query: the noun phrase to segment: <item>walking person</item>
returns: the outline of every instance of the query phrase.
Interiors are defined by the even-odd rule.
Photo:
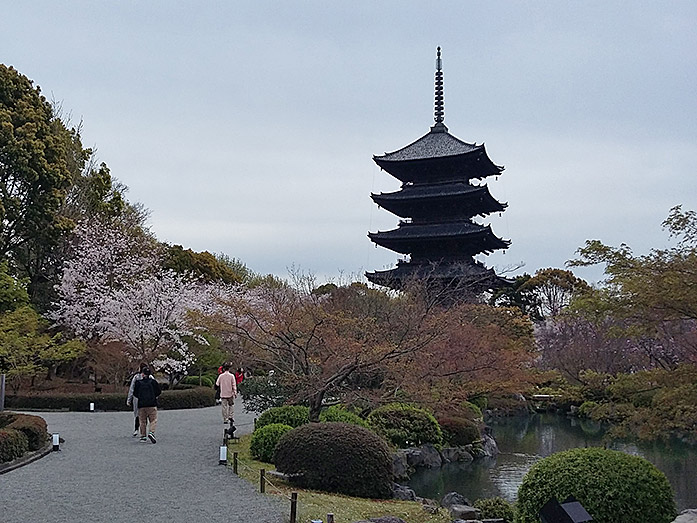
[[[217,383],[217,380],[216,383],[214,387],[215,389],[215,403],[216,405],[221,404],[220,393],[220,388]],[[222,375],[223,370],[223,366],[221,365],[218,369],[218,376]]]
[[[232,424],[234,404],[234,400],[237,394],[236,379],[234,375],[230,373],[231,364],[226,362],[223,366],[223,372],[217,378],[216,384],[220,389],[220,394],[222,409],[223,422]]]
[[[244,371],[242,367],[241,367],[237,369],[237,370],[234,374],[236,381],[236,385],[238,389],[240,385],[244,379]]]
[[[138,398],[134,397],[134,390],[136,381],[142,379],[142,375],[143,369],[148,367],[145,363],[141,363],[139,367],[139,371],[135,373],[132,377],[126,402],[128,406],[133,406],[134,416],[134,428],[133,437],[138,436],[139,432],[138,400]]]
[[[141,379],[136,381],[134,388],[134,397],[138,399],[138,413],[139,417],[140,441],[146,443],[148,438],[154,445],[157,441],[155,435],[157,420],[157,397],[162,393],[159,384],[150,373],[150,369],[146,367],[141,372]]]

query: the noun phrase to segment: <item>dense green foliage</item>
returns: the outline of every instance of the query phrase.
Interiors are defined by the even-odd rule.
[[[48,442],[48,436],[46,423],[44,419],[36,416],[12,413],[0,413],[0,463],[10,461],[20,457],[26,452],[40,449]]]
[[[125,404],[126,391],[122,393],[98,393],[88,394],[80,393],[11,395],[6,396],[6,408],[21,409],[53,410],[66,409],[72,411],[89,411],[89,404],[94,402],[96,410],[115,411],[127,411],[133,409]],[[185,389],[164,390],[158,398],[159,407],[165,409],[175,409],[198,408],[214,406],[215,400],[213,389],[206,387],[193,387]]]
[[[580,448],[554,454],[536,463],[525,476],[518,492],[517,510],[519,523],[539,523],[538,511],[553,496],[560,502],[573,495],[587,510],[595,523],[635,523],[641,521],[656,523],[669,523],[676,517],[676,509],[672,490],[665,475],[645,459],[616,451],[598,448]]]
[[[340,405],[334,405],[322,411],[320,415],[320,422],[338,422],[354,424],[367,428],[369,428],[368,422],[357,414]]]
[[[29,450],[27,435],[20,431],[12,429],[0,429],[0,463],[14,460],[20,457]]]
[[[297,481],[304,487],[331,492],[337,492],[355,497],[387,498],[392,496],[392,465],[390,453],[386,443],[372,431],[352,424],[338,423],[310,423],[295,429],[284,435],[277,444],[274,459],[277,470],[290,474],[301,474]]]
[[[570,385],[562,381],[540,391],[558,395],[553,405],[566,411],[572,405],[579,406],[578,415],[599,422],[608,422],[612,424],[608,436],[624,438],[631,437],[647,440],[669,439],[675,437],[697,443],[697,426],[694,421],[697,417],[697,366],[684,364],[672,369],[658,369],[613,375],[588,371],[581,372],[582,385]]]
[[[515,516],[515,509],[513,504],[500,497],[496,497],[492,498],[477,499],[472,505],[481,511],[481,519],[491,519],[500,518],[504,520],[504,523],[513,523]]]
[[[368,421],[371,427],[393,445],[401,448],[420,445],[428,443],[439,445],[443,440],[441,428],[434,416],[424,409],[401,403],[392,403],[373,410],[368,417]]]
[[[220,259],[207,251],[201,252],[195,252],[190,249],[185,249],[180,245],[175,245],[167,248],[164,264],[166,268],[185,273],[189,273],[206,281],[221,281],[225,283],[240,283],[247,280],[250,276],[249,270],[239,261],[226,258]]]
[[[183,379],[180,383],[190,385],[199,385],[213,388],[215,384],[216,378],[210,375],[204,375],[200,376],[188,376]]]
[[[27,291],[28,279],[18,280],[9,274],[8,267],[8,262],[0,262],[0,314],[18,309],[29,304],[29,297]]]
[[[39,87],[35,88],[30,80],[11,67],[0,64],[0,179],[0,260],[11,258],[16,261],[27,262],[26,245],[37,241],[55,243],[62,229],[68,225],[59,221],[58,212],[71,184],[69,145],[75,137],[56,117],[50,103],[42,96]]]
[[[49,323],[38,314],[32,307],[26,305],[0,315],[0,373],[6,373],[10,387],[16,388],[22,376],[32,376],[51,368],[63,362],[72,360],[84,353],[85,347],[81,340],[74,339],[63,343],[61,334],[49,334]]]
[[[278,442],[283,435],[293,429],[291,426],[279,423],[273,423],[256,429],[253,433],[250,444],[250,452],[252,456],[260,461],[268,463],[272,463],[274,458],[274,452]]]
[[[274,407],[262,413],[257,420],[256,425],[257,429],[266,425],[277,423],[288,425],[295,428],[300,426],[309,422],[309,411],[308,407],[297,405],[285,405],[278,407]]]
[[[438,417],[438,422],[441,428],[444,442],[444,444],[451,446],[464,446],[472,443],[482,438],[481,437],[479,426],[474,422],[466,418],[456,417]]]

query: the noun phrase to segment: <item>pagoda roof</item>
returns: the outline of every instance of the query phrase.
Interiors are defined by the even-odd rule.
[[[453,182],[451,183],[404,185],[400,191],[387,193],[371,194],[373,201],[380,206],[401,217],[414,217],[418,215],[426,216],[435,212],[439,214],[462,215],[472,216],[478,214],[483,216],[492,212],[500,212],[506,209],[507,204],[498,202],[490,193],[486,185],[478,186],[473,186],[465,182]]]
[[[425,255],[426,251],[436,251],[455,250],[472,255],[478,253],[508,248],[510,242],[496,237],[491,230],[490,226],[484,226],[465,220],[454,221],[441,223],[419,224],[402,222],[397,229],[368,234],[369,238],[377,244],[394,251],[404,254],[417,254]]]
[[[374,156],[373,160],[384,170],[404,183],[428,183],[459,180],[480,179],[494,175],[499,175],[505,168],[495,165],[488,156],[484,145],[469,144],[458,139],[448,133],[444,125],[440,124],[440,130],[433,130],[438,129],[438,125],[434,126],[429,133],[404,148],[397,151],[380,156]]]
[[[380,205],[384,202],[402,202],[432,200],[430,199],[441,200],[447,198],[459,198],[463,197],[476,198],[489,198],[493,200],[487,185],[475,186],[469,184],[465,182],[451,182],[451,183],[404,185],[399,191],[375,194],[371,192],[371,198]],[[496,202],[503,210],[508,204]]]
[[[368,272],[364,273],[368,279],[375,284],[392,287],[399,287],[404,283],[415,280],[429,281],[440,280],[460,283],[464,287],[473,286],[478,290],[483,290],[501,287],[510,284],[509,280],[496,275],[495,271],[474,260],[464,261],[443,260],[439,261],[422,263],[406,262],[398,262],[397,267],[389,270]]]
[[[427,159],[450,156],[456,156],[470,153],[483,149],[483,144],[479,145],[467,143],[457,138],[446,131],[442,130],[444,126],[437,130],[435,125],[430,132],[408,145],[396,151],[379,156],[374,156],[375,161],[403,161]]]

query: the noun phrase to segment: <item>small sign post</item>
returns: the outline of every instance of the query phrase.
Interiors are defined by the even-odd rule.
[[[0,412],[4,410],[5,394],[5,378],[6,378],[5,374],[0,374]]]

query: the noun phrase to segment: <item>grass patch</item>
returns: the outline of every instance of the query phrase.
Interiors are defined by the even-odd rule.
[[[391,500],[373,500],[298,488],[276,478],[270,478],[271,485],[267,481],[266,494],[283,498],[287,515],[290,511],[290,492],[298,492],[297,523],[318,519],[325,521],[328,513],[334,513],[335,523],[349,523],[359,520],[388,515],[399,517],[410,523],[449,523],[453,520],[444,509],[440,508],[437,514],[431,514],[424,510],[419,502]],[[238,475],[258,487],[260,480],[260,469],[275,470],[273,465],[257,461],[252,458],[249,450],[251,435],[245,435],[240,438],[239,442],[229,444],[228,449],[229,464],[232,465],[233,451],[238,453]]]

